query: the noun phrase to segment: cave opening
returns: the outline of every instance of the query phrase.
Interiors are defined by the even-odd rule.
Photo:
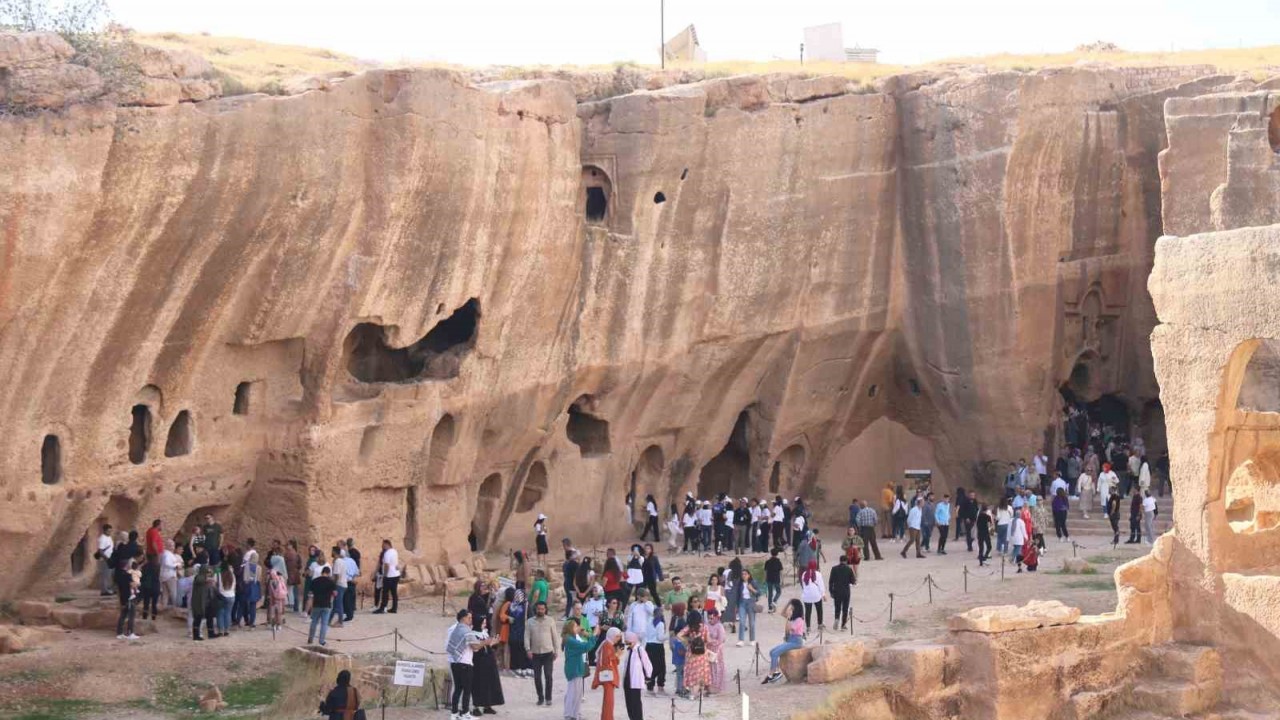
[[[429,486],[443,484],[446,474],[449,456],[456,441],[455,421],[451,414],[446,414],[437,422],[430,439],[430,445],[428,451],[427,481]]]
[[[578,447],[582,457],[598,457],[610,454],[609,422],[588,413],[582,406],[591,402],[590,397],[584,397],[570,406],[568,410],[568,421],[566,427],[567,438]]]
[[[182,410],[175,418],[170,428],[165,447],[165,457],[177,457],[190,454],[193,447],[193,430],[191,417],[188,410]]]
[[[548,474],[545,466],[540,460],[533,463],[528,472],[526,480],[519,496],[516,509],[516,513],[524,513],[532,511],[540,504],[548,490]]]
[[[698,486],[698,496],[702,498],[718,497],[722,493],[734,497],[750,495],[749,472],[750,466],[749,451],[749,413],[744,409],[739,415],[723,449],[701,469]]]
[[[41,474],[43,484],[50,485],[59,483],[63,477],[61,441],[57,435],[49,434],[44,437],[41,449]]]
[[[417,545],[417,493],[415,487],[409,486],[406,491],[405,529],[404,544],[405,549],[411,552],[416,551]]]
[[[129,460],[136,465],[141,464],[146,461],[150,448],[152,433],[152,416],[150,407],[144,404],[133,405],[131,412],[132,419],[129,440]]]
[[[249,382],[241,382],[236,386],[234,395],[233,410],[233,415],[249,415],[251,406],[252,389],[253,383]]]
[[[645,500],[648,495],[653,495],[660,509],[662,501],[661,490],[661,482],[665,464],[665,459],[662,449],[656,445],[650,445],[642,454],[640,459],[631,474],[630,491],[635,499],[633,506],[633,520],[637,518],[642,521],[647,519],[647,512],[645,506]]]
[[[585,216],[588,221],[595,222],[602,221],[606,218],[608,202],[606,194],[603,188],[599,187],[588,187],[586,191]]]
[[[486,547],[490,532],[492,522],[501,496],[502,480],[500,473],[493,473],[484,479],[479,489],[475,514],[472,523],[472,528],[475,534],[478,551],[483,551]]]
[[[586,221],[593,224],[602,224],[607,221],[611,190],[611,183],[606,173],[599,167],[588,165],[582,168],[582,184],[584,195],[584,209]]]
[[[655,194],[653,200],[655,204],[661,204],[665,202],[666,198],[663,192],[660,191]]]
[[[386,343],[387,327],[374,323],[361,323],[356,325],[348,335],[345,344],[348,371],[358,382],[373,383],[401,383],[427,379],[440,380],[456,378],[459,374],[462,360],[474,347],[481,313],[478,299],[471,298],[433,328],[420,340],[405,348],[391,348]]]

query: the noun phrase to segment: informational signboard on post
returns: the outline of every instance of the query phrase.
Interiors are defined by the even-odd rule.
[[[397,661],[396,663],[393,681],[393,685],[397,686],[416,687],[423,687],[426,670],[426,663],[410,661]]]

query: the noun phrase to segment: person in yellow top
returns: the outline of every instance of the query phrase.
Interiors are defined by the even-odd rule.
[[[879,519],[881,527],[880,530],[880,535],[882,539],[892,538],[891,513],[896,495],[892,482],[886,482],[882,495],[882,509]]]

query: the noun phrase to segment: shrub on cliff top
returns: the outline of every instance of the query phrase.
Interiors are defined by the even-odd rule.
[[[118,92],[135,88],[141,81],[138,58],[140,50],[132,40],[130,30],[112,22],[108,0],[0,0],[0,29],[19,32],[55,32],[77,51],[71,62],[91,68],[99,74],[106,90]]]

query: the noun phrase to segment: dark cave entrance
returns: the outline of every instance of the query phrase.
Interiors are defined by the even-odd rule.
[[[50,434],[44,437],[41,450],[41,472],[43,484],[50,485],[59,483],[63,479],[62,452],[59,436]]]
[[[358,382],[373,383],[398,383],[429,379],[452,379],[458,376],[462,359],[474,348],[480,316],[479,300],[472,298],[440,322],[420,340],[405,348],[390,348],[386,343],[386,327],[373,323],[362,323],[355,326],[349,334],[345,343],[348,371]]]
[[[566,434],[569,440],[579,447],[581,457],[598,457],[610,454],[611,448],[608,422],[591,414],[584,408],[593,405],[591,396],[584,396],[569,407]]]
[[[749,415],[748,410],[743,410],[738,416],[729,438],[721,452],[705,465],[700,472],[698,487],[698,497],[707,499],[717,497],[722,493],[732,497],[740,497],[750,494]]]
[[[588,165],[582,168],[582,179],[585,219],[590,224],[602,225],[607,222],[611,190],[611,182],[605,172],[599,167]]]
[[[129,460],[135,465],[145,463],[150,448],[152,432],[152,417],[150,408],[144,404],[139,404],[132,407],[131,412],[132,418],[129,441]]]
[[[241,382],[236,386],[233,404],[233,414],[238,415],[246,415],[250,414],[252,395],[252,389],[253,383],[249,382]]]

